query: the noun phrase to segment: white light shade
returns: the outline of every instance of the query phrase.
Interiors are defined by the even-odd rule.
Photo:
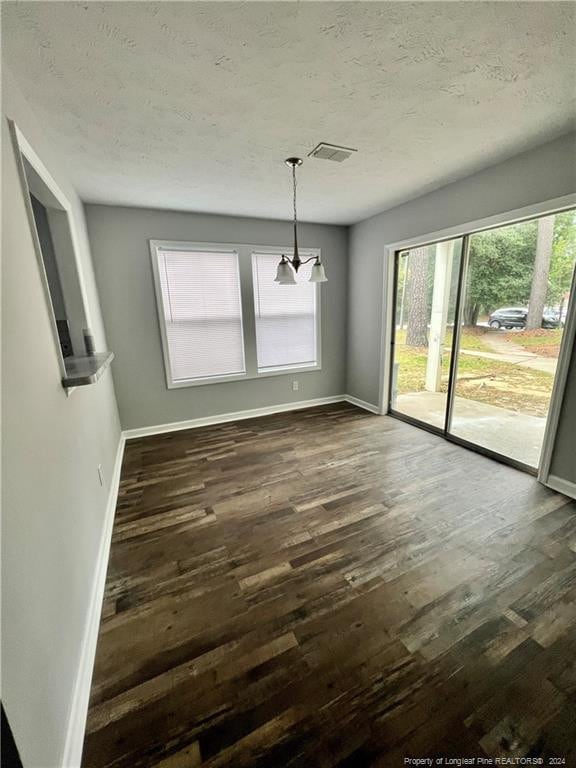
[[[311,271],[310,282],[325,282],[329,279],[326,276],[323,264],[317,260],[314,264]]]
[[[296,283],[293,270],[287,261],[283,260],[278,264],[276,277],[275,282],[282,284],[294,284]]]

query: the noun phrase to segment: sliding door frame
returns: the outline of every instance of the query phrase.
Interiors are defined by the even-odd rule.
[[[446,407],[445,413],[444,434],[446,436],[450,435],[457,378],[458,361],[458,357],[457,353],[459,349],[462,327],[463,304],[462,299],[465,288],[468,265],[470,236],[466,234],[462,237],[461,244],[461,252],[455,306],[451,351]]]
[[[553,199],[432,233],[385,245],[382,295],[384,299],[382,317],[380,380],[380,412],[384,413],[443,437],[452,442],[536,476],[540,482],[547,485],[554,444],[558,427],[560,410],[565,390],[571,354],[576,338],[576,268],[573,277],[565,326],[562,338],[538,469],[458,437],[449,432],[451,426],[457,371],[457,353],[461,332],[461,321],[463,310],[462,296],[464,291],[469,257],[469,240],[473,234],[534,219],[576,208],[576,193]],[[436,427],[396,411],[391,407],[393,366],[395,346],[396,291],[397,267],[400,252],[462,237],[462,253],[459,273],[445,422],[443,428]]]

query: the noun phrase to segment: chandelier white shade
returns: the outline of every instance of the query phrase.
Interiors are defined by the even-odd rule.
[[[311,271],[310,282],[327,282],[327,278],[325,272],[324,266],[321,262],[319,258],[317,258],[313,266]]]
[[[285,256],[283,254],[281,260],[278,265],[275,280],[275,282],[285,285],[290,284],[295,284],[296,282],[294,272]]]

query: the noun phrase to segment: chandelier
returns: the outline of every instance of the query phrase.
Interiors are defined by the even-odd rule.
[[[302,165],[303,161],[299,158],[292,157],[285,160],[286,165],[292,168],[293,190],[293,221],[294,241],[293,254],[292,258],[286,256],[282,254],[281,259],[278,265],[275,282],[285,285],[296,284],[295,275],[302,265],[314,260],[315,262],[311,269],[310,282],[326,282],[327,279],[324,268],[319,256],[313,256],[307,259],[303,260],[299,256],[297,236],[297,216],[296,193],[296,168]]]

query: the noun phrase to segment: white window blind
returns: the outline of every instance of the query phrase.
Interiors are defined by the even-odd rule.
[[[253,253],[252,258],[258,371],[312,365],[317,364],[316,283],[310,283],[309,279],[313,262],[302,266],[296,276],[297,285],[281,285],[274,282],[277,266],[280,258],[278,254]]]
[[[245,369],[238,256],[235,251],[224,252],[167,250],[159,249],[157,253],[157,262],[165,331],[164,338],[172,382],[177,382],[245,373]]]

